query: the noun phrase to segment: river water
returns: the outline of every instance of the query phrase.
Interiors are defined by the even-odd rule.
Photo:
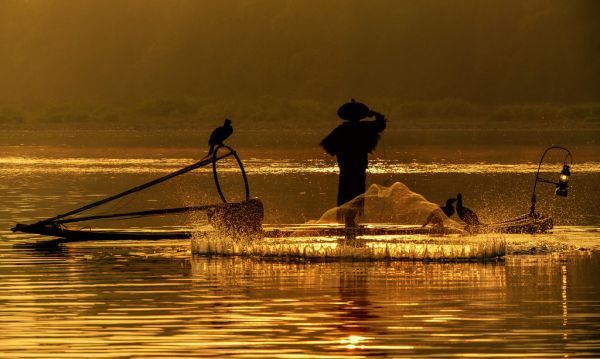
[[[589,161],[574,166],[569,198],[554,198],[551,187],[539,186],[538,209],[555,217],[555,233],[541,236],[519,235],[506,236],[510,251],[504,260],[482,263],[386,262],[278,261],[258,258],[205,256],[192,255],[189,241],[80,242],[56,247],[28,247],[42,238],[10,232],[15,223],[27,223],[71,209],[193,163],[192,157],[147,157],[63,155],[39,156],[11,154],[0,158],[0,353],[0,358],[169,357],[362,357],[371,356],[406,357],[592,357],[600,355],[600,207],[600,163]],[[531,163],[443,162],[407,162],[378,159],[370,168],[369,182],[384,184],[399,180],[437,204],[460,191],[485,222],[504,219],[526,212],[536,165]],[[265,202],[266,224],[300,223],[317,217],[335,204],[336,176],[334,162],[254,153],[245,161],[253,194]],[[97,211],[101,212],[157,208],[210,202],[217,199],[210,171],[199,171]],[[178,228],[189,223],[190,218],[159,218],[92,224],[97,227]],[[244,192],[235,166],[224,164],[220,174],[227,195],[235,200]],[[554,177],[554,165],[544,166],[544,176]]]

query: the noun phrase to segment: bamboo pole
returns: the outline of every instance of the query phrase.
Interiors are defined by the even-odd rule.
[[[228,204],[213,204],[209,205],[184,207],[150,210],[131,212],[90,216],[55,220],[53,223],[60,224],[79,222],[92,220],[125,217],[136,217],[158,215],[180,213],[199,211],[206,211],[215,208],[224,207]]]
[[[220,160],[226,158],[235,154],[235,151],[231,150],[231,151],[218,157],[213,157],[205,159],[176,171],[172,173],[119,193],[70,211],[32,224],[31,226],[36,226],[54,222],[62,218],[79,213],[84,211],[101,205],[117,199],[153,186],[175,177]]]

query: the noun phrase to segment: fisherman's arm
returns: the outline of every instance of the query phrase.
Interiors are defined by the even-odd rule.
[[[387,121],[384,115],[380,113],[374,111],[370,111],[369,117],[375,117],[375,121],[370,121],[373,125],[374,129],[378,132],[382,132],[386,127]]]

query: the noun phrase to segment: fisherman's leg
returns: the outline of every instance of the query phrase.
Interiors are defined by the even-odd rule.
[[[338,223],[346,223],[348,216],[348,207],[347,202],[353,198],[352,193],[352,173],[344,168],[340,166],[340,172],[338,185],[337,206],[339,207],[336,216]]]
[[[357,195],[364,195],[366,190],[366,168],[361,168],[361,170],[357,172],[356,177],[355,188]],[[364,208],[365,204],[364,196],[362,196],[356,203],[356,207],[357,215],[362,216],[364,212]]]
[[[344,214],[344,223],[346,227],[356,227],[357,225],[356,220],[357,214],[358,214],[356,209],[354,208],[345,208],[343,212]]]
[[[351,200],[355,197],[355,171],[353,171],[344,167],[340,167],[340,171],[339,178],[338,188],[337,205],[340,206],[346,203]]]
[[[352,198],[352,204],[348,209],[345,220],[345,227],[347,228],[346,237],[348,244],[355,246],[361,246],[360,242],[356,237],[356,232],[358,229],[357,217],[362,215],[364,211],[364,196],[366,184],[366,169],[361,167],[357,168],[354,168],[350,177],[350,195]]]
[[[357,217],[363,214],[364,206],[364,199],[362,196],[364,193],[365,184],[364,183],[365,175],[364,171],[360,168],[354,168],[351,173],[349,177],[349,192],[348,196],[352,198],[351,204],[349,207],[349,211],[346,218],[346,226],[351,227],[357,227]]]
[[[362,216],[364,211],[364,207],[365,201],[364,202],[365,184],[366,176],[365,169],[361,168],[357,168],[352,171],[352,175],[348,177],[350,178],[348,189],[349,195],[347,196],[351,197],[352,201],[350,208],[351,212],[348,219],[348,223],[352,224],[352,226],[356,226],[356,216]]]

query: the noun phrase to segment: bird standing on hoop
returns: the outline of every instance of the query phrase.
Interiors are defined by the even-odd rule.
[[[230,137],[233,132],[233,128],[231,124],[232,123],[230,119],[225,119],[223,126],[217,127],[212,133],[210,137],[208,142],[209,148],[209,153],[203,158],[207,158],[213,155],[217,146],[222,145],[225,140]]]

